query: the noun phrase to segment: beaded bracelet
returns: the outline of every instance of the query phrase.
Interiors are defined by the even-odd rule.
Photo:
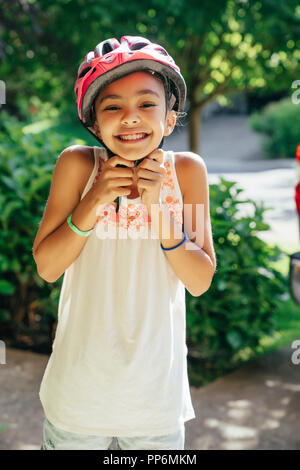
[[[167,251],[172,250],[178,247],[182,244],[187,240],[187,234],[188,233],[184,232],[185,237],[184,238],[179,244],[171,248],[164,248],[162,245],[162,243],[160,243],[161,247],[164,251]]]
[[[67,219],[67,221],[70,227],[73,231],[79,235],[83,236],[87,237],[86,236],[90,235],[90,234],[94,229],[94,228],[88,231],[82,231],[75,226],[72,222],[71,220],[72,214],[70,214]]]

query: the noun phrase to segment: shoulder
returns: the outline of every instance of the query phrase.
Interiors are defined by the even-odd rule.
[[[199,166],[205,167],[205,163],[202,157],[199,155],[195,153],[190,151],[185,151],[187,152],[176,152],[175,155],[176,163],[177,165],[177,161],[181,170],[184,166],[186,168],[196,167],[194,166]]]
[[[190,151],[184,152],[178,152],[174,153],[175,159],[176,172],[177,172],[180,184],[182,190],[183,196],[186,194],[186,190],[189,186],[189,182],[196,177],[196,178],[207,179],[207,170],[205,162],[201,156],[195,153]]]
[[[71,145],[63,150],[59,156],[60,160],[62,158],[67,159],[67,158],[71,159],[72,157],[77,160],[87,161],[91,161],[93,156],[93,147],[80,145]]]
[[[80,176],[78,189],[81,196],[87,182],[94,167],[94,160],[93,147],[80,145],[72,145],[63,150],[59,156],[58,161],[68,162],[68,163]]]

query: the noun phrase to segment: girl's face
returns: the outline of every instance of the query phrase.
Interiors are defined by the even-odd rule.
[[[176,115],[175,111],[169,111],[166,116],[165,93],[162,81],[148,73],[142,72],[136,72],[115,81],[101,90],[96,100],[95,106],[96,120],[94,126],[97,135],[113,153],[129,160],[136,160],[144,157],[157,149],[163,137],[168,135],[172,132],[176,122]],[[123,141],[117,136],[128,133],[126,134],[145,133],[149,134],[146,138],[135,141]]]

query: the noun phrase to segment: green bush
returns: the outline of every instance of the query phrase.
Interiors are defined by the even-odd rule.
[[[300,141],[300,106],[292,103],[291,98],[289,97],[273,103],[269,103],[261,112],[254,112],[250,119],[250,125],[253,130],[265,134],[262,143],[262,147],[267,157],[274,159],[279,158],[295,158],[296,148]]]
[[[0,270],[1,274],[0,287],[1,302],[0,313],[0,321],[2,332],[6,331],[14,338],[27,327],[32,330],[35,318],[48,319],[49,321],[55,317],[58,303],[60,280],[53,286],[41,279],[37,273],[32,253],[32,247],[45,207],[49,193],[53,170],[59,153],[67,146],[77,143],[76,139],[72,139],[52,131],[33,134],[25,134],[23,130],[24,125],[4,111],[1,114],[0,137],[0,218],[1,223],[0,244]]]
[[[238,195],[244,190],[236,187],[236,183],[220,178],[220,184],[210,185],[210,201],[211,219],[217,262],[217,269],[209,290],[196,299],[187,292],[187,343],[189,351],[189,360],[191,384],[200,385],[239,366],[244,361],[255,357],[255,351],[264,335],[272,336],[275,332],[275,318],[279,306],[289,298],[287,280],[281,273],[269,266],[283,255],[277,246],[271,247],[257,236],[257,232],[268,230],[270,226],[263,222],[263,213],[269,209],[248,199],[244,200],[238,199]],[[252,214],[245,211],[246,205],[252,206]],[[238,215],[238,206],[248,215]]]

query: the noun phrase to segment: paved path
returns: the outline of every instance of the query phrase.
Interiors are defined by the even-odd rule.
[[[269,449],[300,449],[300,366],[291,363],[291,344],[281,350],[263,357],[208,385],[200,388],[190,387],[196,418],[186,423],[186,449],[200,450],[205,449]],[[203,148],[200,153],[207,165],[210,182],[218,181],[220,175],[238,182],[246,191],[243,196],[265,201],[268,205],[272,203],[276,210],[270,219],[272,223],[272,229],[269,234],[270,239],[279,240],[287,240],[287,247],[298,243],[298,225],[293,203],[293,188],[294,180],[293,161],[264,161],[261,156],[258,137],[247,128],[248,117],[228,115],[211,118],[203,124]],[[39,387],[49,356],[12,349],[7,349],[6,364],[0,365],[0,425],[9,422],[11,426],[0,433],[0,450],[9,449],[41,449],[43,412],[38,395]],[[182,129],[165,141],[164,149],[188,150],[187,130]]]
[[[300,450],[300,366],[292,363],[291,356],[295,349],[286,348],[262,357],[227,375],[206,386],[197,389],[191,387],[192,400],[196,409],[197,419],[193,420],[186,424],[186,449],[248,450]]]

